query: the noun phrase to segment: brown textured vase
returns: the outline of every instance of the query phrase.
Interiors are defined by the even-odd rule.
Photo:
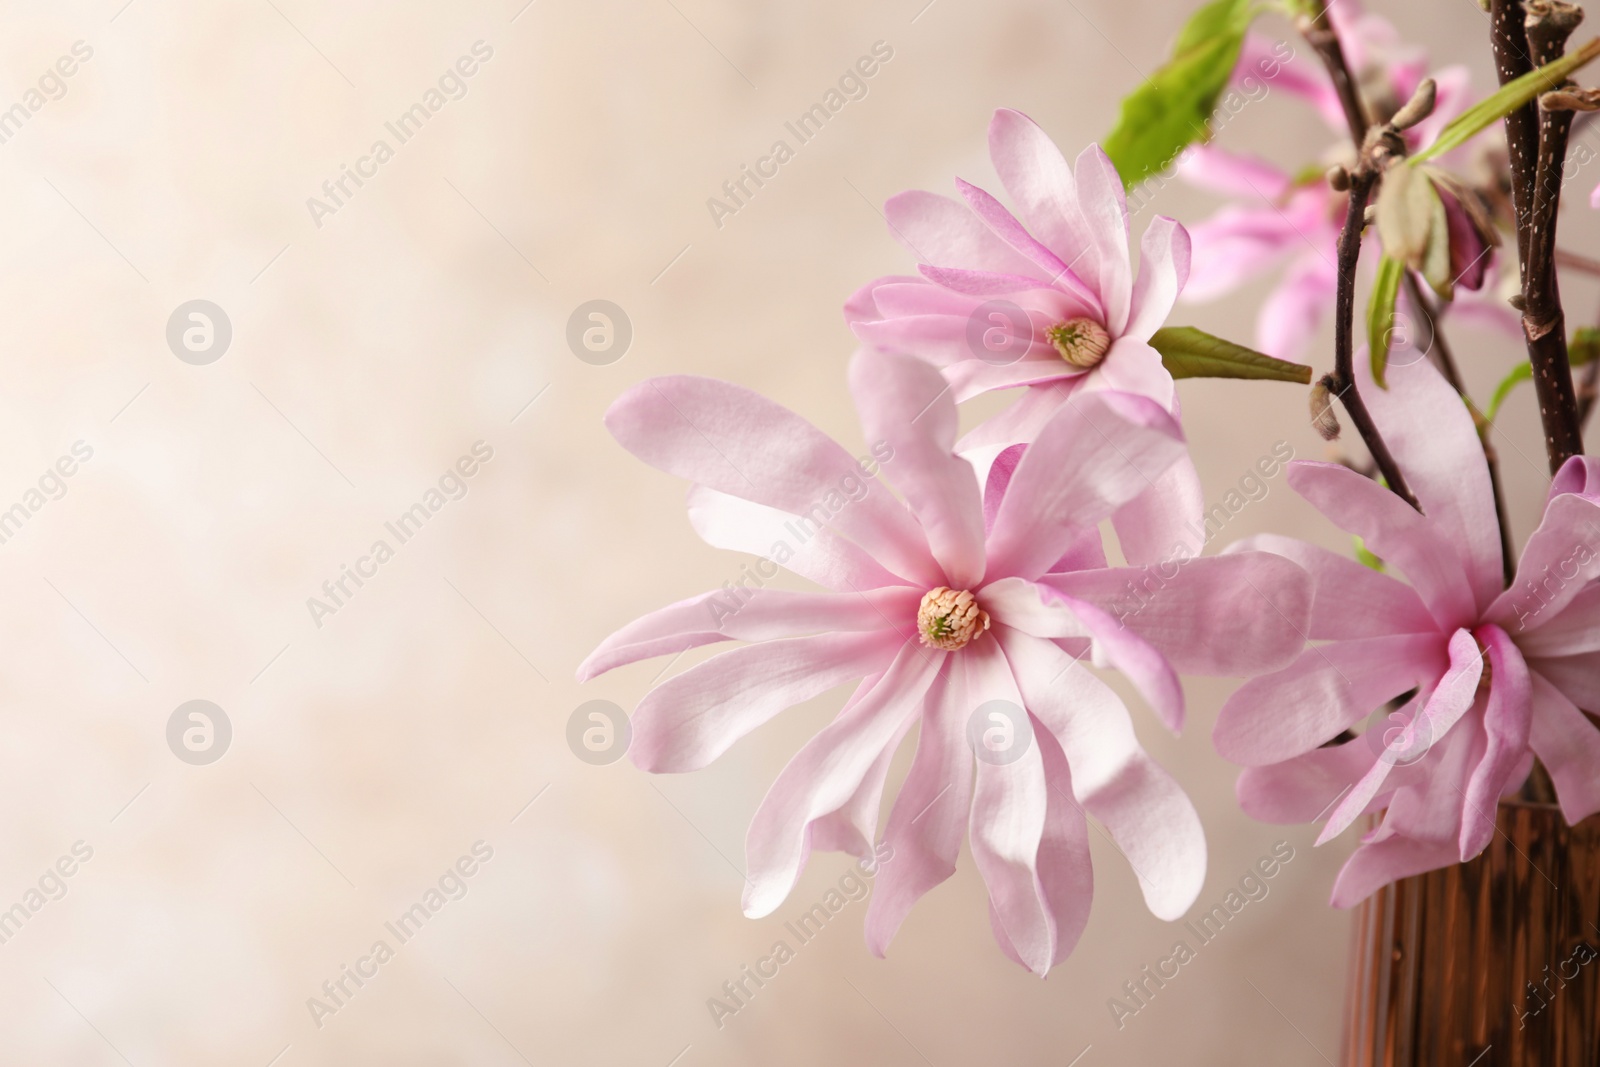
[[[1498,811],[1498,831],[1486,852],[1471,862],[1405,879],[1377,892],[1356,909],[1342,1057],[1345,1067],[1588,1067],[1600,1064],[1600,815],[1569,829],[1555,806],[1505,801]]]

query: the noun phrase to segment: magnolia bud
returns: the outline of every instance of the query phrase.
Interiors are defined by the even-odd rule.
[[[1332,391],[1329,384],[1330,376],[1326,376],[1314,384],[1311,391],[1309,403],[1312,426],[1325,441],[1333,441],[1339,438],[1341,430],[1340,425],[1332,407]]]
[[[1600,110],[1600,89],[1585,89],[1573,87],[1544,93],[1538,99],[1540,109],[1547,111],[1579,111],[1588,112]]]
[[[1409,101],[1396,112],[1390,121],[1390,125],[1399,130],[1409,129],[1428,117],[1434,109],[1436,98],[1436,85],[1433,79],[1429,78],[1422,81]]]
[[[1326,174],[1326,179],[1331,189],[1337,192],[1343,192],[1348,190],[1350,186],[1350,173],[1343,165],[1336,164],[1329,169]]]

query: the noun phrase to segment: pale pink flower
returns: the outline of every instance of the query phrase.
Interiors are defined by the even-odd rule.
[[[687,599],[637,620],[604,641],[578,671],[585,680],[626,663],[726,640],[747,641],[652,688],[633,714],[632,758],[645,771],[682,772],[703,767],[778,712],[848,682],[863,679],[836,719],[797,753],[760,804],[747,837],[746,914],[763,917],[785,900],[813,848],[872,854],[890,759],[912,726],[921,723],[915,755],[884,832],[885,854],[866,920],[868,946],[881,955],[917,898],[952,874],[964,831],[989,892],[995,936],[1010,956],[1041,975],[1068,955],[1088,919],[1092,885],[1085,814],[1098,820],[1131,862],[1152,912],[1174,920],[1191,905],[1204,879],[1205,848],[1198,816],[1176,782],[1141,750],[1122,701],[1078,661],[1088,655],[1125,673],[1171,727],[1181,723],[1184,702],[1175,671],[1242,676],[1285,664],[1298,650],[1309,604],[1309,581],[1296,565],[1266,552],[1198,559],[1176,568],[1134,613],[1127,610],[1129,583],[1149,583],[1149,573],[1107,567],[1097,525],[1186,452],[1171,416],[1146,398],[1113,392],[1084,394],[1059,410],[1028,446],[1003,452],[983,478],[955,449],[956,403],[936,369],[912,357],[862,352],[851,365],[851,383],[868,441],[903,500],[840,446],[789,410],[733,385],[689,376],[652,379],[623,394],[606,416],[614,436],[640,459],[691,482],[690,521],[711,545],[756,554],[831,591],[781,592],[749,581]],[[1016,711],[1020,758],[974,760],[967,733],[976,711],[995,700]]]
[[[849,299],[844,313],[857,337],[880,350],[909,353],[939,366],[959,402],[992,390],[1021,389],[1023,396],[962,439],[962,450],[1030,441],[1067,399],[1084,391],[1114,389],[1145,396],[1177,416],[1174,382],[1148,339],[1162,326],[1189,274],[1189,237],[1173,219],[1156,216],[1141,238],[1137,281],[1130,257],[1130,223],[1122,182],[1111,160],[1094,144],[1082,152],[1072,168],[1041,128],[1018,111],[997,110],[989,128],[989,154],[1020,219],[978,186],[958,180],[961,202],[923,190],[898,194],[884,205],[890,231],[920,262],[921,277],[889,276],[870,282]],[[1192,463],[1186,456],[1172,466],[1159,484],[1115,518],[1129,560],[1143,564],[1165,557],[1203,510],[1203,495]]]
[[[1337,283],[1336,248],[1349,197],[1330,188],[1319,167],[1298,177],[1270,162],[1208,144],[1191,147],[1178,162],[1177,174],[1191,183],[1236,200],[1190,229],[1193,249],[1191,277],[1181,297],[1196,304],[1219,298],[1254,278],[1268,274],[1281,279],[1259,307],[1255,345],[1266,354],[1289,360],[1301,359],[1334,301]],[[1410,98],[1427,72],[1423,52],[1401,46],[1395,28],[1378,16],[1346,11],[1347,1],[1329,8],[1352,68],[1362,75],[1364,93],[1384,95],[1383,108],[1391,111]],[[1235,70],[1234,84],[1265,85],[1311,103],[1338,141],[1328,161],[1353,157],[1347,125],[1336,93],[1323,67],[1308,50],[1284,62],[1265,37],[1250,33]],[[1459,296],[1450,309],[1451,319],[1492,326],[1520,338],[1520,322],[1494,291],[1491,252],[1474,230],[1452,192],[1444,191],[1451,231],[1453,272]],[[1444,127],[1471,103],[1468,69],[1454,65],[1434,75],[1437,91],[1434,113],[1404,135],[1414,150],[1432,143]],[[1362,258],[1375,263],[1379,249],[1374,235]]]
[[[1409,584],[1326,550],[1275,535],[1250,538],[1239,547],[1283,553],[1312,574],[1315,590],[1308,635],[1314,642],[1289,668],[1245,683],[1225,704],[1214,737],[1220,754],[1247,767],[1237,785],[1244,810],[1272,823],[1327,820],[1319,844],[1367,813],[1385,811],[1345,866],[1332,892],[1335,906],[1350,906],[1389,881],[1470,859],[1484,849],[1494,832],[1496,803],[1525,780],[1535,756],[1545,762],[1571,824],[1600,809],[1600,731],[1581,709],[1600,711],[1600,533],[1600,460],[1574,456],[1553,481],[1543,521],[1526,543],[1512,588],[1504,588],[1489,476],[1468,409],[1426,360],[1390,367],[1388,391],[1376,388],[1364,361],[1357,361],[1361,392],[1423,509],[1421,515],[1386,488],[1341,465],[1291,462],[1287,478],[1296,491],[1409,579]],[[1353,740],[1330,742],[1408,693],[1404,707]]]

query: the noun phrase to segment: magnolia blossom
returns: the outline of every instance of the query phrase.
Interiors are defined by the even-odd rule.
[[[890,760],[913,725],[921,725],[909,774],[888,816],[883,861],[866,920],[867,945],[881,955],[916,899],[952,874],[964,833],[988,890],[995,936],[1008,955],[1040,975],[1068,955],[1088,919],[1092,885],[1085,815],[1097,819],[1127,857],[1154,914],[1175,920],[1192,904],[1205,874],[1205,848],[1198,816],[1179,786],[1140,748],[1124,703],[1080,662],[1086,656],[1122,671],[1174,729],[1184,713],[1176,671],[1241,676],[1282,666],[1298,651],[1310,603],[1309,580],[1296,564],[1268,552],[1195,559],[1171,570],[1135,612],[1127,609],[1129,590],[1152,582],[1146,570],[1108,568],[1097,525],[1186,453],[1178,426],[1161,406],[1141,396],[1087,392],[1057,410],[1027,447],[1002,452],[984,476],[955,451],[956,405],[937,369],[911,357],[861,352],[851,366],[851,386],[876,463],[866,466],[792,412],[734,385],[692,377],[651,379],[621,396],[606,417],[614,436],[642,460],[691,481],[690,520],[709,544],[760,556],[822,586],[829,592],[781,591],[746,582],[690,598],[634,621],[603,642],[578,671],[585,680],[620,665],[725,640],[746,641],[654,687],[634,712],[631,758],[648,772],[683,772],[703,767],[778,712],[848,682],[861,680],[840,714],[793,757],[761,804],[747,835],[746,914],[766,916],[789,894],[813,848],[872,855]],[[986,739],[1001,727],[1011,741],[995,749]]]
[[[1177,416],[1174,383],[1149,339],[1164,323],[1189,274],[1189,236],[1174,219],[1157,216],[1142,235],[1137,280],[1130,257],[1130,225],[1123,184],[1111,160],[1094,144],[1083,151],[1072,168],[1041,128],[1020,112],[1002,109],[995,113],[989,129],[989,155],[1021,220],[986,191],[958,179],[959,201],[921,190],[898,194],[885,204],[890,232],[919,260],[920,277],[892,276],[874,280],[851,297],[844,312],[856,336],[880,350],[910,353],[938,365],[959,402],[991,390],[1021,389],[1021,398],[962,439],[962,450],[1030,441],[1067,399],[1084,391],[1114,389],[1148,397]],[[1175,463],[1161,483],[1116,518],[1116,527],[1130,561],[1152,562],[1172,548],[1176,531],[1198,517],[1204,501],[1193,465],[1186,457]]]
[[[1215,299],[1268,272],[1281,279],[1260,307],[1257,320],[1257,348],[1281,359],[1300,359],[1334,301],[1337,286],[1336,247],[1347,209],[1349,194],[1331,189],[1320,166],[1298,176],[1260,158],[1230,153],[1212,144],[1193,147],[1179,161],[1176,172],[1188,182],[1235,199],[1209,219],[1192,226],[1193,269],[1182,298],[1196,303]],[[1348,61],[1383,114],[1391,113],[1410,98],[1426,74],[1426,57],[1418,50],[1401,47],[1395,28],[1378,16],[1349,11],[1351,0],[1329,7],[1329,15],[1341,37]],[[1310,56],[1284,61],[1264,37],[1249,34],[1235,72],[1235,83],[1265,84],[1311,104],[1339,140],[1326,163],[1351,161],[1354,151],[1338,96],[1324,69]],[[1472,195],[1454,182],[1437,189],[1447,208],[1453,279],[1463,290],[1493,292],[1492,254],[1473,225],[1460,197]],[[1468,69],[1454,65],[1433,75],[1437,90],[1434,112],[1404,134],[1413,150],[1427,145],[1471,102]],[[1475,300],[1469,293],[1452,304],[1451,316],[1488,324],[1520,338],[1518,320],[1497,296]]]
[[[1600,460],[1574,456],[1552,483],[1542,523],[1527,542],[1511,588],[1504,588],[1489,474],[1467,408],[1426,360],[1389,368],[1389,390],[1378,389],[1359,360],[1362,394],[1422,507],[1421,515],[1387,489],[1341,465],[1292,462],[1287,478],[1298,493],[1408,577],[1410,585],[1323,549],[1275,535],[1250,539],[1242,547],[1281,553],[1310,572],[1315,584],[1307,649],[1289,668],[1245,683],[1223,707],[1214,735],[1219,753],[1247,767],[1237,784],[1240,803],[1251,814],[1273,823],[1327,820],[1320,844],[1368,812],[1385,812],[1340,872],[1332,903],[1348,907],[1390,881],[1475,857],[1492,839],[1498,800],[1521,786],[1536,755],[1549,771],[1569,824],[1600,809],[1600,732],[1583,711],[1600,711],[1600,481]],[[1349,741],[1344,733],[1393,701],[1405,701],[1384,723]]]

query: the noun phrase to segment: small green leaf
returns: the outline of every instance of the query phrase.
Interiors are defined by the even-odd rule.
[[[1364,541],[1360,536],[1353,536],[1354,552],[1357,561],[1375,571],[1383,572],[1385,568],[1383,560],[1366,548]]]
[[[1368,340],[1373,380],[1381,388],[1387,388],[1385,375],[1391,335],[1393,331],[1395,307],[1399,288],[1405,269],[1403,264],[1386,253],[1380,260],[1368,308]]]
[[[1568,76],[1600,55],[1600,38],[1593,38],[1580,48],[1511,81],[1461,114],[1444,128],[1434,143],[1407,160],[1413,166],[1446,153],[1463,144],[1490,125],[1534,99],[1541,93],[1558,88]]]
[[[1591,326],[1577,329],[1569,345],[1569,364],[1576,367],[1590,363],[1600,356],[1600,330]],[[1520,383],[1532,380],[1531,364],[1523,362],[1514,367],[1498,385],[1484,415],[1485,421],[1493,424],[1503,403]]]
[[[1176,40],[1171,58],[1122,102],[1119,122],[1101,145],[1117,168],[1126,187],[1131,188],[1169,167],[1186,146],[1210,139],[1210,118],[1231,77],[1247,30],[1257,10],[1255,0],[1212,0],[1192,16]]]
[[[1278,359],[1214,336],[1192,327],[1165,327],[1154,334],[1148,343],[1161,354],[1163,364],[1174,379],[1201,377],[1270,380],[1310,384],[1312,371],[1310,367]]]
[[[1519,364],[1498,384],[1485,414],[1485,420],[1490,423],[1494,422],[1503,403],[1519,383],[1531,380],[1532,374],[1531,363],[1524,362]]]

